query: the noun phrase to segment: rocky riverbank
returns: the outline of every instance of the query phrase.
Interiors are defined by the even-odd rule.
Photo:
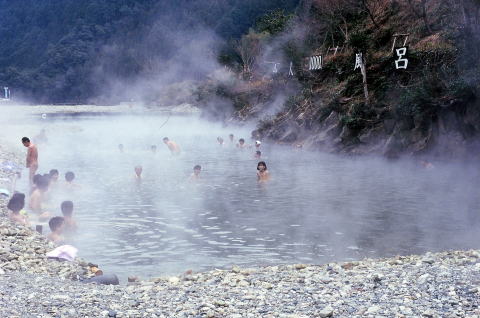
[[[202,273],[186,274],[178,277],[160,278],[125,286],[101,286],[86,284],[58,277],[53,273],[31,274],[21,271],[9,271],[0,275],[0,316],[7,317],[217,317],[282,317],[286,318],[317,317],[479,317],[480,265],[478,251],[466,251],[412,256],[317,266],[298,265],[245,269],[234,267],[230,270],[218,270]]]
[[[61,262],[48,260],[46,256],[47,252],[54,249],[54,245],[46,241],[45,237],[41,235],[32,229],[11,222],[8,218],[8,212],[6,206],[9,199],[0,195],[0,275],[10,272],[18,271],[30,274],[45,274],[54,276],[65,279],[77,279],[86,275],[88,272],[87,264],[81,260],[74,262]],[[0,163],[7,161],[20,164],[19,154],[10,152],[4,147],[0,146]],[[5,180],[12,180],[14,174],[13,170],[7,169],[2,165],[0,168],[0,177],[3,186],[10,188]]]

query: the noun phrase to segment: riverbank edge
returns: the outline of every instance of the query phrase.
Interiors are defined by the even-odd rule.
[[[42,115],[44,116],[53,115],[97,114],[138,115],[144,114],[149,115],[153,114],[166,115],[170,114],[175,115],[190,115],[201,114],[201,109],[194,105],[186,103],[177,105],[165,106],[160,106],[150,107],[133,103],[122,103],[118,105],[112,105],[108,106],[104,105],[31,105],[13,104],[7,105],[0,105],[0,111],[5,110],[12,110],[23,115],[37,116]]]
[[[407,256],[317,265],[298,264],[249,268],[232,267],[232,269],[216,270],[199,273],[187,272],[180,276],[162,277],[133,283],[126,286],[94,286],[82,284],[74,281],[90,275],[87,261],[78,259],[73,262],[60,262],[47,259],[45,253],[55,247],[33,230],[13,223],[7,218],[6,199],[1,199],[0,204],[0,283],[0,312],[2,316],[15,317],[29,316],[34,313],[47,317],[59,315],[70,317],[80,316],[141,317],[282,317],[289,318],[322,317],[362,317],[367,316],[406,317],[418,315],[426,317],[453,317],[458,314],[462,317],[478,317],[480,313],[480,250],[454,251]],[[0,146],[0,161],[11,161],[22,164],[21,154],[11,151],[5,146]],[[40,295],[50,296],[52,292],[57,292],[53,297],[58,301],[48,301]],[[1,171],[0,177],[11,177],[12,173]],[[398,305],[392,306],[392,300],[399,296]],[[62,304],[70,302],[76,302],[74,307]],[[389,297],[385,297],[392,291],[398,291]],[[435,296],[428,294],[434,291],[440,295]],[[64,293],[55,286],[62,286]]]

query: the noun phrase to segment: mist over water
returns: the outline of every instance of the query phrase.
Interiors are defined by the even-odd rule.
[[[238,264],[243,266],[286,263],[317,263],[454,249],[479,248],[479,175],[477,165],[462,163],[435,163],[435,169],[426,170],[413,160],[388,162],[380,158],[348,158],[263,143],[260,150],[272,176],[270,182],[259,184],[256,178],[255,148],[239,150],[228,142],[228,133],[235,133],[235,139],[244,137],[251,146],[250,129],[226,128],[191,117],[152,117],[118,116],[98,117],[79,116],[38,120],[15,128],[7,134],[17,139],[20,148],[20,138],[46,128],[49,143],[39,145],[40,174],[55,168],[59,170],[62,180],[66,171],[74,171],[79,189],[65,191],[60,182],[51,192],[51,210],[60,216],[60,201],[72,200],[75,206],[74,213],[80,228],[70,242],[79,249],[79,255],[91,262],[98,263],[104,272],[113,272],[121,276],[134,275],[145,277],[181,273],[191,268],[196,271]],[[161,140],[166,135],[183,149],[179,156],[172,156]],[[188,180],[195,164],[202,165],[201,180],[195,183]],[[134,168],[143,165],[143,180],[134,179]],[[224,138],[225,144],[222,148],[216,141],[217,135]],[[26,192],[26,177],[18,188]],[[124,153],[119,153],[118,144],[124,144]],[[156,155],[149,149],[154,144],[158,149]]]

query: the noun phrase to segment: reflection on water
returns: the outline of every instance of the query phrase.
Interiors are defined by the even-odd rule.
[[[79,119],[64,121],[45,122],[50,143],[41,147],[41,173],[57,167],[62,175],[68,170],[74,171],[81,188],[64,192],[61,185],[51,193],[58,215],[61,199],[71,199],[75,204],[75,215],[81,228],[72,243],[79,248],[80,256],[101,266],[103,270],[123,275],[139,275],[145,277],[169,273],[180,273],[188,269],[201,270],[233,264],[252,265],[279,263],[323,263],[335,260],[360,259],[364,257],[387,256],[436,250],[479,247],[479,182],[478,173],[474,166],[439,164],[432,170],[422,169],[412,162],[389,163],[377,158],[350,159],[262,144],[262,151],[273,179],[265,185],[256,181],[256,161],[253,157],[255,149],[240,150],[228,144],[220,148],[215,139],[220,134],[226,141],[229,131],[209,124],[197,123],[194,119],[174,118],[158,132],[157,128],[164,122],[164,118],[109,118]],[[182,147],[182,155],[172,157],[161,139],[167,135]],[[192,183],[187,180],[195,164],[202,165],[202,181]],[[135,180],[133,168],[137,165],[143,165],[143,180]],[[248,131],[235,130],[237,137],[248,137]],[[120,154],[117,147],[120,142],[125,146],[125,152]],[[154,143],[158,146],[156,155],[149,150]]]

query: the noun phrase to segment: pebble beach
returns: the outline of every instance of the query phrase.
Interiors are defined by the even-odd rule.
[[[324,317],[480,317],[480,250],[456,251],[380,259],[368,259],[343,263],[332,263],[320,265],[300,264],[250,268],[234,267],[198,273],[189,271],[174,276],[140,280],[122,285],[100,285],[81,282],[92,275],[88,260],[77,259],[73,262],[63,262],[47,259],[46,253],[54,248],[43,236],[28,228],[14,224],[7,218],[6,197],[0,200],[0,317],[234,317],[293,318]],[[21,154],[10,153],[5,146],[0,146],[0,162],[11,161],[22,164]],[[0,178],[11,178],[11,172],[0,170]]]

